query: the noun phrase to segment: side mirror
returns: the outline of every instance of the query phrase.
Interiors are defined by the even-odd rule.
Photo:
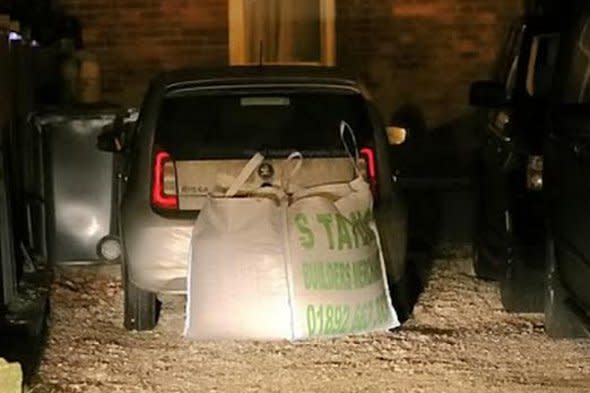
[[[117,153],[122,151],[123,147],[119,137],[118,133],[113,130],[115,129],[107,129],[97,136],[97,148],[102,151],[106,152]]]
[[[472,83],[470,91],[470,105],[477,107],[495,109],[503,107],[509,104],[509,100],[507,97],[505,86],[501,83],[493,81],[480,81]]]
[[[408,135],[408,131],[406,128],[394,126],[390,126],[386,128],[388,143],[393,146],[400,145],[404,143],[407,139]]]

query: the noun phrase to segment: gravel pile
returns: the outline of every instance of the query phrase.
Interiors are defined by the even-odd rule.
[[[497,286],[474,279],[469,273],[464,260],[451,259],[437,261],[430,283],[416,308],[414,318],[398,332],[303,343],[196,343],[182,339],[184,298],[169,298],[165,300],[161,323],[154,332],[128,333],[122,327],[122,294],[118,278],[92,271],[68,270],[59,275],[53,294],[53,317],[49,343],[40,372],[40,382],[32,387],[35,393],[233,392],[434,392],[438,393],[501,392],[590,392],[590,342],[553,341],[544,336],[542,316],[511,315],[502,311]]]

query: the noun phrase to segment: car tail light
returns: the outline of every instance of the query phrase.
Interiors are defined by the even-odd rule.
[[[365,170],[365,174],[371,186],[374,196],[378,195],[377,194],[377,176],[376,167],[375,154],[374,149],[367,147],[360,149],[361,158],[364,162]]]
[[[159,209],[170,210],[174,210],[178,209],[178,199],[176,173],[176,168],[174,162],[168,153],[161,150],[157,150],[154,158],[152,188],[152,205]]]

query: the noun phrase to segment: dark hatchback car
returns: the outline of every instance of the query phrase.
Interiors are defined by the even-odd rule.
[[[144,100],[134,132],[122,138],[133,142],[122,147],[128,160],[121,175],[120,230],[118,234],[122,247],[122,260],[125,295],[125,326],[129,329],[144,330],[153,329],[158,320],[159,308],[158,295],[166,293],[185,294],[188,263],[188,247],[194,222],[209,193],[215,189],[218,174],[237,175],[254,153],[261,152],[267,159],[266,164],[277,168],[292,150],[300,151],[304,157],[302,176],[293,181],[304,187],[352,179],[355,175],[342,143],[338,128],[344,120],[354,129],[367,175],[373,186],[377,224],[381,237],[396,309],[402,320],[407,318],[410,306],[405,297],[406,277],[406,207],[392,179],[393,170],[389,157],[390,130],[384,126],[374,105],[363,93],[356,81],[332,69],[300,66],[296,67],[230,67],[206,70],[202,69],[168,72],[154,80]],[[121,139],[120,130],[114,130],[99,136],[99,148],[113,151]],[[252,182],[269,182],[259,174]]]
[[[499,60],[493,81],[475,82],[471,87],[470,100],[472,105],[484,109],[480,125],[482,138],[477,160],[478,197],[474,241],[474,266],[478,277],[491,280],[501,280],[503,306],[510,311],[541,311],[543,306],[544,242],[543,179],[543,165],[544,115],[547,109],[560,41],[560,26],[557,19],[543,16],[527,16],[512,26]]]
[[[570,27],[564,36],[557,72],[555,93],[556,103],[548,115],[549,135],[545,148],[545,190],[548,212],[547,259],[548,276],[545,294],[545,327],[548,334],[553,337],[587,337],[590,327],[590,103],[590,4],[585,0],[582,5],[575,7]]]

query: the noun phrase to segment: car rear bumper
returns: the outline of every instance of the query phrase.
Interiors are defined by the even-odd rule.
[[[125,203],[121,212],[121,235],[122,247],[129,280],[137,287],[150,292],[180,294],[186,293],[188,272],[189,250],[195,219],[175,219],[161,216],[142,203]],[[382,205],[374,212],[379,215],[378,222],[383,242],[387,242],[390,253],[385,256],[388,270],[395,279],[399,279],[405,270],[406,250],[406,213],[401,203],[392,201],[389,210]]]
[[[131,209],[127,208],[122,214],[122,239],[126,265],[130,281],[139,288],[158,293],[186,293],[186,281],[188,270],[188,256],[190,241],[195,220],[177,219],[171,219],[158,215],[150,209],[140,208]]]

